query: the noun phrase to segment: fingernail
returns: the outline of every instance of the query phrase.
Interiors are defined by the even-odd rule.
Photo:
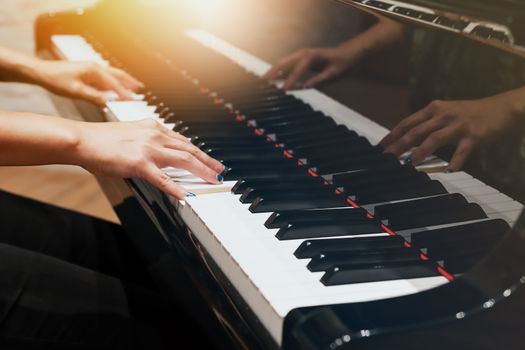
[[[196,197],[196,194],[195,194],[191,192],[187,192],[186,195],[186,197]]]
[[[408,164],[412,164],[413,161],[412,161],[411,157],[407,157],[405,160],[405,163]]]
[[[219,182],[223,182],[223,176],[219,174],[217,175],[217,179]]]
[[[447,168],[445,171],[445,173],[450,174],[450,173],[454,173],[454,170],[450,168]]]

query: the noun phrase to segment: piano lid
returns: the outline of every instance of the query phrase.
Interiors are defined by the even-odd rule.
[[[439,0],[405,0],[401,1],[387,0],[335,0],[371,13],[387,16],[404,22],[454,33],[513,53],[525,57],[525,33],[524,29],[525,11],[525,3],[521,0]]]

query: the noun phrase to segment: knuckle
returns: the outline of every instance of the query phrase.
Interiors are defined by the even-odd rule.
[[[145,119],[139,122],[144,126],[144,127],[152,129],[156,129],[158,123],[154,120],[150,119]]]
[[[188,152],[183,151],[179,153],[178,157],[181,163],[186,164],[186,165],[192,162],[193,158],[193,156]]]
[[[443,101],[441,100],[432,100],[429,105],[430,109],[435,110],[439,110],[443,105]]]
[[[400,139],[400,143],[403,145],[409,145],[414,141],[414,137],[413,134],[409,133],[407,133]]]
[[[171,184],[172,180],[168,175],[164,174],[159,178],[158,183],[159,188],[164,189],[162,190],[169,188]]]

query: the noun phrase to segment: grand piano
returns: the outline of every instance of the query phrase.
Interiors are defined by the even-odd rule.
[[[152,119],[191,138],[194,143],[227,166],[224,185],[210,186],[179,169],[164,170],[197,196],[178,202],[139,179],[98,179],[160,291],[184,304],[222,346],[243,349],[421,349],[465,349],[522,348],[525,301],[525,239],[523,206],[514,193],[505,193],[467,172],[443,173],[447,161],[433,155],[418,168],[383,153],[377,144],[389,129],[315,88],[286,92],[260,77],[271,65],[213,33],[191,27],[191,23],[172,23],[164,10],[140,1],[101,1],[96,7],[42,15],[36,23],[37,53],[43,58],[89,61],[124,68],[147,85],[131,102],[109,102],[103,110],[82,101],[57,99],[57,106],[63,115],[78,114],[89,121]],[[446,31],[523,57],[522,34],[512,28],[525,12],[525,7],[518,1],[417,1],[340,0],[342,4],[433,30]]]

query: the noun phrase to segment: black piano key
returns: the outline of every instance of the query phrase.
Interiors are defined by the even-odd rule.
[[[243,110],[247,110],[255,108],[263,107],[276,106],[283,106],[291,104],[296,104],[299,102],[295,97],[287,95],[268,95],[270,96],[261,97],[257,99],[242,99],[236,98],[234,103],[232,103],[236,109]]]
[[[313,141],[320,141],[319,132],[311,131],[306,132],[288,135],[284,135],[281,133],[278,137],[278,141],[286,143],[292,145],[299,146],[303,144],[309,144]],[[342,125],[337,125],[336,127],[332,127],[327,130],[323,130],[323,138],[325,139],[339,137],[345,137],[348,135],[357,137],[357,134],[353,131],[349,130],[346,126]]]
[[[352,238],[321,239],[311,240],[307,240],[302,243],[293,254],[298,258],[301,259],[311,258],[320,254],[323,252],[343,252],[350,254],[363,251],[385,249],[396,249],[402,247],[405,241],[401,236],[392,236],[387,236],[366,237]]]
[[[237,151],[241,150],[245,152],[262,152],[279,151],[280,149],[274,145],[268,142],[262,143],[229,144],[222,144],[224,145],[216,144],[210,144],[205,142],[201,142],[196,144],[200,149],[207,153],[218,152],[230,152]]]
[[[312,167],[314,167],[319,174],[332,174],[349,171],[355,171],[363,169],[368,169],[392,165],[399,164],[399,160],[394,156],[390,154],[371,154],[373,155],[358,157],[343,157],[336,159],[330,159],[329,157],[326,161],[308,164]]]
[[[224,162],[228,167],[235,168],[239,167],[260,168],[266,168],[271,167],[278,168],[288,168],[293,171],[299,169],[301,169],[294,160],[280,156],[278,153],[275,157],[262,157],[259,159],[255,159],[251,158],[243,159],[241,156],[237,159],[231,159],[224,157],[217,156],[216,158],[219,160],[224,160]],[[227,161],[224,159],[228,159]]]
[[[307,197],[303,198],[289,198],[273,199],[257,198],[249,207],[250,212],[254,213],[271,212],[291,210],[313,209],[318,208],[329,208],[344,207],[348,206],[343,197],[335,195],[334,196],[330,196],[318,198]]]
[[[284,122],[272,125],[268,125],[261,129],[267,134],[275,134],[286,133],[292,131],[301,130],[299,131],[318,130],[319,128],[335,126],[335,122],[330,118],[322,118],[310,123],[305,123],[304,121],[296,122],[298,121]]]
[[[298,155],[302,152],[305,154],[312,154],[321,148],[326,148],[330,147],[335,148],[340,148],[344,144],[352,142],[354,140],[360,137],[351,134],[343,133],[331,135],[329,138],[311,138],[300,141],[297,141],[293,143],[288,143],[290,149],[293,153]]]
[[[249,121],[247,122],[251,125],[252,121],[254,125],[261,128],[278,123],[285,121],[311,121],[316,120],[320,118],[326,118],[326,116],[320,112],[310,112],[312,113],[307,113],[285,114],[281,115],[269,116],[265,118],[258,118],[257,120]]]
[[[429,182],[431,180],[426,173],[413,172],[415,173],[401,174],[398,176],[386,176],[382,178],[373,178],[367,181],[338,182],[337,186],[342,187],[347,194],[358,194],[363,191],[368,192],[371,190],[379,191],[386,191],[403,183],[409,183],[416,185]]]
[[[453,242],[448,242],[437,245],[432,245],[426,249],[427,256],[435,261],[441,261],[439,260],[447,261],[464,257],[466,255],[481,255],[488,252],[492,248],[495,246],[500,237],[496,236],[486,236],[473,240],[460,240]]]
[[[227,138],[232,137],[249,137],[253,135],[253,132],[247,128],[243,128],[239,129],[209,129],[205,131],[203,130],[196,130],[192,129],[182,133],[185,136],[192,139],[196,137],[206,138],[223,137]]]
[[[285,227],[290,224],[297,223],[317,222],[324,221],[332,221],[367,219],[367,211],[362,208],[355,208],[349,207],[347,208],[312,210],[302,210],[278,212],[272,214],[265,223],[265,227],[270,228],[280,228]]]
[[[365,219],[367,218],[359,220],[346,220],[327,222],[329,221],[317,222],[292,223],[282,228],[277,232],[276,237],[280,240],[302,239],[321,238],[342,236],[372,234],[377,233],[382,233],[385,231],[381,228],[381,224],[373,220]]]
[[[378,168],[360,171],[350,172],[338,174],[334,175],[332,180],[335,184],[343,186],[344,183],[364,182],[369,181],[373,181],[387,177],[393,176],[402,177],[403,175],[416,173],[418,171],[411,165],[402,165],[398,163],[391,166],[380,167]]]
[[[324,180],[319,177],[315,177],[307,176],[307,177],[296,179],[283,179],[279,180],[269,179],[254,179],[252,178],[239,180],[232,188],[232,193],[237,194],[242,194],[246,189],[251,187],[256,189],[260,186],[265,186],[274,185],[283,188],[285,188],[290,185],[297,184],[302,184],[312,186],[323,186]]]
[[[256,137],[252,132],[247,135],[229,136],[215,136],[195,135],[190,138],[193,143],[196,144],[204,142],[221,144],[228,143],[248,143],[261,141],[262,142],[266,142],[264,138],[260,137]]]
[[[298,168],[290,169],[283,169],[279,168],[275,169],[245,168],[241,167],[237,168],[230,168],[228,167],[225,172],[225,176],[224,177],[226,181],[238,180],[242,178],[272,179],[276,181],[282,178],[299,178],[310,177],[306,171]]]
[[[236,160],[241,161],[248,161],[253,160],[254,162],[259,161],[263,161],[279,159],[284,159],[283,152],[277,149],[261,150],[258,152],[254,152],[251,150],[244,150],[240,149],[236,151],[218,150],[212,149],[205,152],[212,157],[221,160],[228,160],[232,161]]]
[[[439,195],[446,194],[447,192],[443,185],[439,181],[433,180],[427,183],[414,186],[408,183],[393,188],[389,191],[379,192],[371,190],[370,192],[360,192],[354,199],[360,204],[364,204],[381,203],[394,201],[415,198],[419,198]]]
[[[356,283],[361,283],[416,278],[439,276],[435,264],[429,261],[420,261],[418,262],[400,262],[380,264],[364,264],[359,266],[353,265],[347,267],[343,265],[334,266],[327,271],[321,279],[322,283],[328,286],[340,285]]]
[[[401,230],[420,227],[430,226],[434,226],[452,223],[483,219],[487,217],[482,208],[477,203],[470,203],[462,207],[450,208],[448,210],[442,209],[435,212],[427,212],[423,213],[421,212],[414,214],[408,214],[404,216],[397,216],[388,220],[388,226],[394,230]]]
[[[457,193],[410,201],[381,205],[374,207],[374,216],[379,219],[383,219],[394,218],[399,215],[410,214],[410,213],[415,214],[418,212],[435,212],[442,209],[459,207],[460,206],[464,206],[468,203],[464,196]]]
[[[204,122],[211,121],[211,122],[219,120],[230,121],[234,119],[234,115],[226,110],[220,110],[216,109],[209,112],[203,111],[199,112],[185,113],[178,111],[168,114],[163,118],[165,122],[170,123],[175,123],[181,121],[199,121]]]
[[[510,228],[507,222],[501,219],[494,219],[467,224],[454,226],[431,230],[413,233],[411,236],[411,242],[418,247],[422,248],[426,248],[433,245],[439,245],[443,242],[454,242],[460,240],[472,240],[486,236],[494,236],[503,237],[503,235],[507,233]]]
[[[326,271],[335,266],[343,265],[347,268],[354,265],[374,264],[393,263],[393,262],[416,263],[420,261],[420,252],[416,249],[401,247],[397,248],[389,249],[381,249],[349,253],[347,252],[323,252],[316,256],[314,256],[307,266],[310,271],[315,272]]]
[[[314,144],[299,148],[294,146],[290,151],[296,158],[305,158],[314,165],[318,161],[322,161],[326,156],[328,154],[332,156],[336,156],[342,158],[354,156],[359,156],[363,154],[369,154],[369,155],[382,153],[382,150],[369,144],[367,140],[363,141],[357,140],[353,145],[351,140],[338,139],[336,138],[331,140],[331,142],[326,142],[323,144]]]
[[[205,135],[216,134],[220,132],[228,132],[228,134],[238,135],[241,134],[249,134],[250,130],[245,126],[238,123],[232,126],[222,126],[224,127],[216,126],[182,126],[177,130],[173,130],[185,135]]]
[[[304,102],[295,100],[295,101],[291,100],[284,103],[276,103],[272,101],[264,103],[259,102],[253,103],[249,106],[239,107],[235,106],[240,112],[247,116],[252,116],[261,113],[279,111],[302,111],[305,105]]]
[[[243,203],[252,203],[256,198],[262,197],[268,199],[288,197],[292,196],[296,197],[303,196],[309,196],[316,195],[323,196],[328,193],[329,189],[323,186],[315,186],[313,187],[309,185],[305,186],[299,185],[296,186],[290,185],[290,187],[286,189],[273,188],[273,187],[265,189],[257,189],[249,188],[244,191],[238,200]],[[308,191],[307,195],[303,194]]]
[[[447,258],[447,260],[443,262],[443,266],[447,272],[454,274],[460,274],[465,272],[472,268],[474,265],[482,259],[484,255],[483,252],[474,252],[476,253],[465,254],[458,256]]]
[[[276,136],[279,141],[292,144],[294,143],[290,140],[298,137],[305,139],[319,139],[320,135],[323,135],[323,137],[329,137],[334,134],[341,132],[337,129],[341,126],[337,125],[322,125],[317,128],[312,128],[310,127],[303,130],[299,129],[295,129],[286,131],[280,131],[278,135]]]
[[[179,121],[175,123],[173,130],[177,132],[184,132],[192,128],[197,130],[207,128],[231,128],[235,129],[246,128],[246,126],[234,120],[229,121],[215,122],[200,121],[196,122]]]
[[[260,117],[270,115],[294,113],[308,113],[314,111],[309,105],[303,104],[299,104],[301,105],[287,106],[281,108],[279,107],[273,107],[256,109],[252,110],[242,111],[242,114],[246,116],[249,119],[253,119],[257,120]]]

